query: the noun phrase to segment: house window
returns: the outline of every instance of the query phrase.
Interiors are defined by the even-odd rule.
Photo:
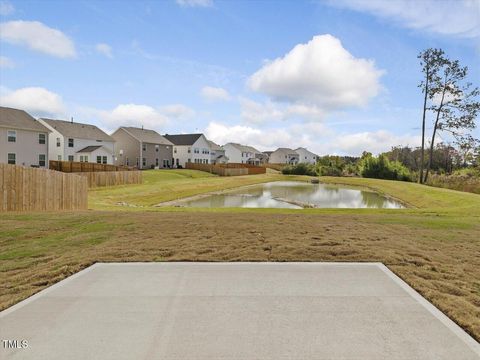
[[[46,165],[46,155],[44,154],[39,154],[39,166],[41,167],[45,167]]]
[[[68,157],[68,161],[73,162],[74,160],[74,156],[73,155],[69,155]]]
[[[129,166],[129,160],[130,159],[126,158],[126,165]]]
[[[8,140],[8,142],[16,142],[16,131],[12,130],[8,130],[7,134]]]
[[[147,145],[146,144],[142,144],[142,151],[146,151],[147,149]]]
[[[58,161],[61,161],[62,160],[62,156],[60,155],[58,155]]]
[[[146,158],[143,158],[142,161],[142,166],[144,166],[145,168],[146,164]]]
[[[159,145],[155,145],[155,151],[158,152],[159,152]]]
[[[194,153],[199,154],[199,149],[198,148],[194,148]]]
[[[158,168],[159,164],[159,160],[157,157],[155,161],[155,166],[157,166]]]
[[[175,153],[177,153],[177,148],[174,148],[173,151]]]
[[[59,147],[61,146],[60,138],[57,137],[56,140],[56,146]]]
[[[97,156],[96,158],[96,162],[99,164],[103,163],[102,162],[102,157],[101,156]]]
[[[191,159],[189,158],[187,162],[190,163],[191,163]]]
[[[187,152],[190,153],[191,153],[191,148],[188,148]]]
[[[102,162],[103,164],[107,164],[107,156],[103,156],[102,158]]]
[[[46,144],[46,135],[41,133],[39,135],[39,144]]]
[[[10,164],[15,165],[16,163],[16,154],[14,153],[8,153],[8,164]]]
[[[74,145],[74,140],[73,138],[69,138],[68,141],[68,147],[72,147],[73,149]]]
[[[80,155],[80,162],[88,162],[88,156],[86,155],[82,156],[84,155]]]

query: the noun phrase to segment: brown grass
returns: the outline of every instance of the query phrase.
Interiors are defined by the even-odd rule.
[[[0,229],[5,229],[0,236],[1,255],[0,278],[0,307],[3,309],[96,262],[122,261],[381,261],[476,338],[480,340],[480,225],[477,218],[472,220],[456,217],[446,219],[446,215],[423,213],[394,212],[387,214],[383,212],[346,213],[338,212],[310,213],[220,212],[111,212],[90,211],[81,213],[1,214]]]

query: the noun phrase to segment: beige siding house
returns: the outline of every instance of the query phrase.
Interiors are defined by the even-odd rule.
[[[111,136],[116,142],[115,165],[134,166],[140,169],[163,168],[171,168],[173,164],[173,156],[172,158],[173,145],[170,141],[153,130],[133,127],[119,127]]]
[[[298,147],[300,148],[295,149],[295,152],[299,154],[299,163],[316,164],[318,157],[315,153],[313,153],[307,149],[302,147]]]
[[[49,149],[49,156],[51,160],[86,162],[106,164],[113,164],[113,160],[115,140],[95,125],[81,123],[70,121],[41,118],[39,121],[49,129],[51,130],[49,137],[50,144]]]
[[[242,163],[256,165],[260,164],[262,159],[260,157],[262,153],[258,150],[251,146],[234,143],[228,143],[223,146],[224,150],[225,148],[225,153],[231,163]]]
[[[298,163],[299,161],[299,155],[296,151],[289,148],[278,148],[278,149],[272,152],[269,157],[269,163],[276,164],[289,164],[294,165]]]
[[[42,167],[48,168],[48,139],[49,130],[43,125],[23,110],[4,107],[0,107],[0,163],[7,163],[16,165]]]

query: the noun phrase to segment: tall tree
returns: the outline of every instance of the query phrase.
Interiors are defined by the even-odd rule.
[[[428,108],[427,102],[429,98],[432,99],[434,95],[431,89],[431,84],[439,81],[438,73],[443,63],[444,57],[444,52],[440,49],[430,48],[421,52],[417,57],[420,59],[420,63],[424,77],[419,85],[424,95],[422,122],[422,130],[421,153],[419,174],[418,179],[419,183],[423,183],[423,179],[425,160],[425,141],[426,119]]]
[[[480,110],[480,103],[478,97],[480,93],[478,88],[471,89],[472,83],[465,82],[468,72],[468,68],[460,66],[458,60],[452,61],[442,55],[437,62],[437,74],[430,84],[430,97],[432,101],[431,106],[427,109],[432,111],[435,117],[430,144],[428,163],[423,181],[426,182],[432,165],[434,148],[436,137],[438,132],[443,131],[450,133],[457,141],[466,137],[465,132],[475,128],[477,115]]]

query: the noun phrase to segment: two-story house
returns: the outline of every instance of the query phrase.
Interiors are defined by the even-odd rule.
[[[114,146],[115,140],[95,125],[81,123],[70,121],[42,118],[38,120],[50,130],[49,139],[49,158],[52,160],[85,162],[107,164],[113,164],[114,160]]]
[[[0,163],[6,163],[16,165],[40,167],[48,167],[48,161],[49,129],[24,111],[6,107],[0,107]]]
[[[261,158],[256,154],[261,154],[261,152],[253,147],[247,145],[243,145],[236,143],[228,143],[223,146],[225,150],[225,154],[228,158],[230,163],[241,163],[255,165],[259,165],[261,162]]]
[[[276,164],[288,164],[293,165],[298,164],[299,160],[299,155],[296,151],[289,148],[278,148],[278,149],[272,152],[269,157],[269,163]]]
[[[168,134],[164,136],[174,144],[173,151],[174,167],[185,167],[186,163],[195,163],[208,164],[211,162],[210,145],[206,137],[202,134],[186,134],[170,135]]]
[[[211,154],[210,163],[213,164],[224,164],[228,162],[228,157],[226,157],[225,153],[225,149],[221,146],[212,141],[208,140],[208,142],[210,146],[210,156]]]
[[[316,164],[318,157],[318,156],[307,149],[302,147],[298,148],[294,150],[299,155],[299,159],[298,161],[299,163]]]
[[[163,136],[153,130],[134,127],[119,127],[111,136],[116,142],[115,165],[134,166],[140,169],[163,168],[171,168],[173,165],[172,150],[173,152],[173,144]]]

